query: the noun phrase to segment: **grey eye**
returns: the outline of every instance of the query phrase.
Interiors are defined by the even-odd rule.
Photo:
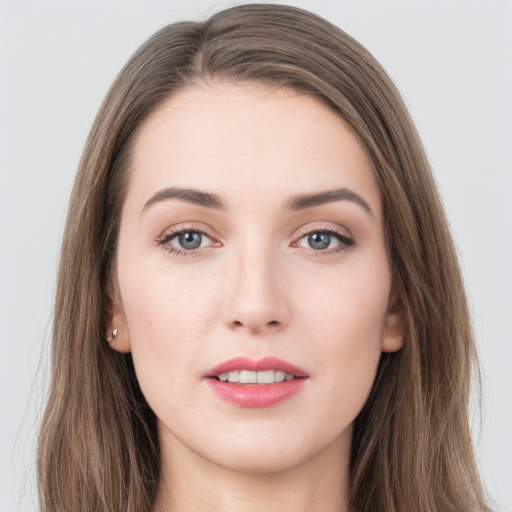
[[[216,246],[215,241],[203,231],[191,229],[183,229],[183,230],[168,234],[159,239],[158,243],[165,251],[175,255],[182,255],[182,256],[195,254],[205,248]]]
[[[191,232],[185,232],[180,234],[176,237],[180,248],[187,250],[193,250],[201,247],[203,240],[203,235],[202,233],[190,231]]]
[[[303,247],[318,252],[331,252],[337,249],[341,249],[348,248],[354,245],[354,240],[334,231],[327,230],[323,231],[319,230],[320,231],[313,231],[304,235],[296,242],[297,246]]]
[[[331,241],[332,236],[328,233],[322,232],[315,232],[307,235],[307,240],[310,248],[317,250],[323,250],[329,248]]]

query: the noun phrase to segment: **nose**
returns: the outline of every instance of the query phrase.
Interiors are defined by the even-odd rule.
[[[289,321],[290,312],[285,291],[286,287],[282,275],[270,250],[263,250],[256,251],[248,251],[238,257],[227,283],[227,295],[222,315],[224,323],[232,330],[244,331],[254,334],[276,333],[285,328]]]

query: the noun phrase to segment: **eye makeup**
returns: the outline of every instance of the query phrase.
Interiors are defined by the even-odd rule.
[[[167,230],[155,240],[156,244],[169,254],[176,256],[194,256],[212,248],[217,248],[222,246],[209,231],[189,225],[181,224]],[[356,244],[354,238],[329,226],[323,225],[302,229],[290,244],[290,247],[303,249],[313,256],[332,256],[353,248]]]

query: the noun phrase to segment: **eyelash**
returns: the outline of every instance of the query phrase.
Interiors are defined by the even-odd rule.
[[[337,239],[339,243],[338,247],[322,250],[317,250],[310,248],[305,248],[309,253],[315,256],[326,257],[332,256],[349,250],[357,244],[354,239],[337,231],[330,227],[324,226],[326,227],[316,227],[312,229],[307,229],[301,232],[299,236],[292,245],[296,247],[298,246],[299,241],[312,234],[325,234]]]
[[[292,244],[293,247],[301,247],[299,241],[312,234],[324,234],[335,237],[339,242],[339,246],[331,249],[319,250],[303,247],[312,255],[322,257],[331,256],[350,249],[356,245],[355,240],[329,227],[316,227],[316,228],[302,231]],[[212,235],[206,231],[201,229],[186,227],[179,227],[179,226],[167,232],[160,237],[156,239],[156,243],[166,252],[175,256],[193,256],[201,252],[204,247],[189,250],[185,249],[178,249],[169,244],[171,240],[181,235],[192,233],[207,237],[213,241],[212,245],[221,246],[220,242],[216,242]]]
[[[204,248],[200,247],[196,249],[189,250],[176,248],[169,244],[170,241],[179,236],[184,234],[191,233],[199,234],[207,237],[214,241],[214,244],[220,245],[220,242],[215,242],[213,236],[205,230],[194,228],[179,226],[165,233],[155,241],[161,246],[164,251],[175,256],[192,256],[197,254]]]

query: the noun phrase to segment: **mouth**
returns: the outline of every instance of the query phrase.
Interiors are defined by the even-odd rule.
[[[207,372],[204,377],[216,379],[222,382],[227,382],[237,384],[271,384],[301,378],[307,378],[308,374],[300,368],[288,362],[278,358],[272,357],[266,357],[258,360],[254,360],[246,357],[239,357],[227,361],[216,366]]]
[[[267,385],[285,381],[289,381],[300,377],[295,377],[295,375],[278,370],[253,371],[247,370],[234,370],[236,371],[224,372],[212,377],[222,382],[226,382],[243,385],[250,384],[256,384]]]
[[[208,385],[217,396],[228,403],[241,407],[260,408],[275,405],[287,399],[300,392],[309,377],[305,371],[285,361],[270,356],[256,361],[246,358],[235,358],[213,368],[204,375]]]

